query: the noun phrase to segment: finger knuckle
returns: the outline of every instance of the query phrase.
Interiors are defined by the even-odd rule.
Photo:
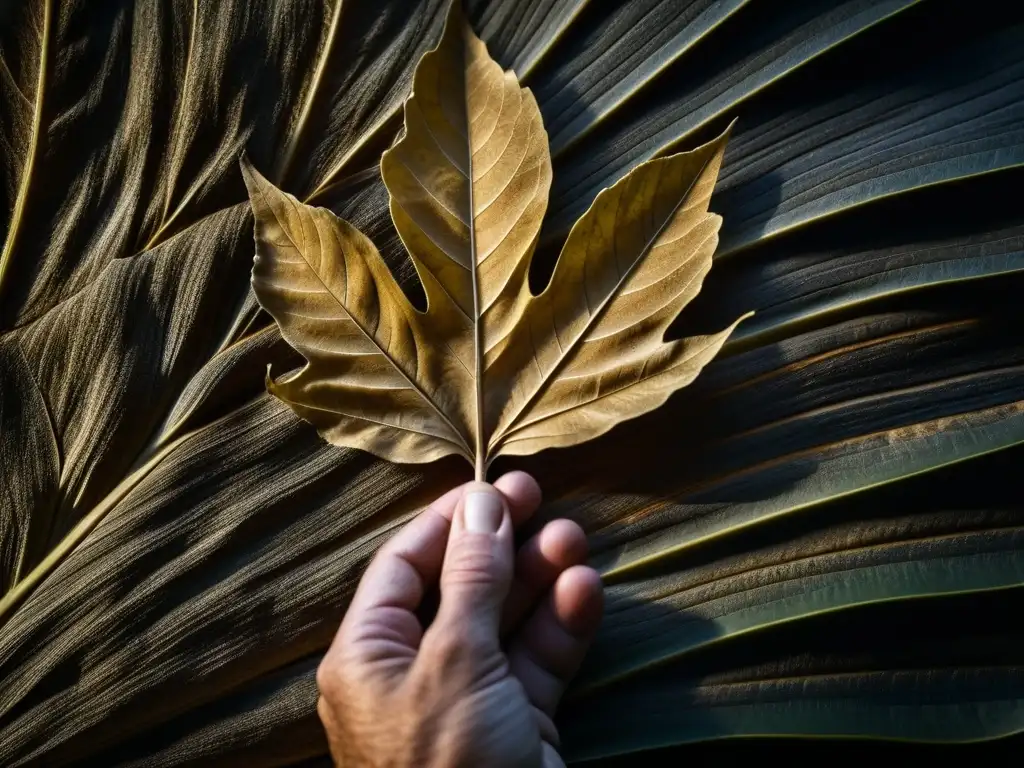
[[[347,647],[333,648],[322,659],[317,669],[316,680],[319,689],[324,695],[331,696],[341,695],[346,691],[363,682],[360,671],[367,666],[355,655],[355,650]]]
[[[471,585],[487,585],[499,582],[509,577],[507,570],[495,556],[493,544],[488,538],[482,537],[468,537],[450,550],[446,557],[442,578],[442,586]]]
[[[330,697],[337,693],[341,685],[339,678],[339,670],[332,656],[326,656],[321,662],[317,669],[316,676],[316,681],[318,689],[323,697]]]
[[[446,669],[451,669],[457,666],[466,656],[469,651],[465,638],[462,633],[450,629],[446,629],[435,633],[430,650],[431,656],[439,668]]]
[[[488,634],[470,626],[457,627],[451,626],[435,634],[423,655],[425,665],[440,672],[448,684],[456,685],[464,683],[467,678],[478,679],[497,663],[506,663],[494,639]]]
[[[322,695],[318,697],[317,704],[317,713],[320,720],[326,724],[334,720],[331,706],[327,699]]]

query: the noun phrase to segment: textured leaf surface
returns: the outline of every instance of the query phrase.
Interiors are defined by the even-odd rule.
[[[722,219],[706,210],[725,145],[725,136],[690,153],[644,164],[600,195],[571,231],[547,288],[528,305],[522,325],[515,328],[486,370],[495,380],[488,411],[498,414],[492,444],[503,453],[528,454],[548,446],[565,446],[583,442],[607,431],[622,419],[641,414],[664,402],[671,393],[690,382],[723,344],[738,321],[718,334],[663,343],[668,327],[699,290],[710,265]]]
[[[906,671],[896,674],[875,671],[687,687],[680,678],[666,677],[659,681],[646,681],[643,691],[622,692],[614,707],[592,712],[589,727],[616,733],[619,739],[609,751],[585,747],[569,751],[569,759],[583,760],[635,751],[638,747],[647,748],[733,736],[738,733],[760,736],[793,737],[792,722],[801,722],[801,734],[810,737],[886,737],[896,740],[911,739],[921,742],[966,742],[1019,733],[1024,715],[1021,672],[1018,666],[973,668],[966,670],[935,669]],[[582,745],[587,738],[570,730],[573,739]],[[615,723],[625,709],[630,715]]]
[[[466,4],[474,20],[474,26],[486,40],[495,58],[512,70],[523,80],[529,77],[564,36],[573,29],[578,18],[590,0],[524,0],[518,3],[492,3],[485,0],[470,0]]]
[[[814,251],[790,255],[782,265],[754,265],[743,278],[730,281],[736,293],[730,298],[731,302],[745,301],[749,307],[768,303],[732,335],[731,340],[750,346],[762,339],[834,317],[865,303],[932,286],[1017,273],[1024,269],[1024,229],[1016,226],[984,232],[976,235],[945,238],[936,242],[890,246],[865,251],[854,249],[825,252]]]
[[[463,437],[467,431],[467,417],[452,410],[445,391],[453,379],[467,379],[470,373],[448,350],[447,342],[464,327],[450,298],[433,283],[427,283],[428,313],[421,315],[409,303],[371,242],[355,228],[325,210],[306,206],[276,189],[249,167],[244,167],[256,222],[258,247],[252,282],[263,307],[278,320],[284,339],[305,356],[309,364],[296,374],[268,383],[269,390],[318,427],[327,439],[342,445],[365,446],[392,461],[414,456],[419,461],[431,461],[454,452],[470,458],[472,450]],[[471,378],[461,387],[471,389]]]
[[[886,541],[878,544],[854,526],[828,528],[826,538],[793,539],[784,547],[745,553],[742,558],[724,558],[710,567],[633,582],[611,590],[604,634],[589,656],[579,684],[584,691],[734,636],[765,630],[779,624],[877,602],[1014,587],[1024,584],[1024,560],[1018,514],[989,514],[982,524],[992,530],[961,532],[954,513],[886,521]],[[942,532],[923,537],[916,529],[930,523]]]
[[[737,176],[722,178],[723,213],[732,227],[723,244],[722,256],[779,233],[860,205],[903,192],[1016,167],[1024,163],[1024,106],[1018,98],[1024,85],[1024,69],[1014,49],[1024,33],[1024,27],[1016,26],[971,47],[947,61],[932,63],[887,84],[884,91],[877,86],[851,90],[813,111],[797,106],[801,116],[776,104],[777,117],[764,124],[769,129],[746,145],[738,139]],[[801,124],[814,126],[814,144],[796,148],[790,140]],[[786,195],[780,200],[768,190],[768,180],[785,185]],[[730,192],[739,184],[750,185],[740,196]],[[862,156],[850,150],[858,146],[871,147]],[[769,157],[764,156],[767,147],[779,148]]]
[[[520,87],[513,72],[503,72],[454,5],[438,48],[426,55],[417,67],[412,94],[406,103],[404,136],[381,159],[381,174],[389,192],[394,223],[417,268],[427,270],[462,312],[468,325],[478,329],[484,349],[501,343],[519,317],[525,299],[529,261],[546,207],[552,173],[546,135],[533,93]],[[465,356],[476,377],[480,373],[472,353]]]
[[[427,309],[414,310],[370,240],[327,210],[302,205],[243,164],[256,218],[257,255],[252,284],[262,307],[277,320],[285,339],[309,361],[299,373],[268,383],[271,390],[336,445],[363,449],[393,461],[421,464],[456,452],[475,465],[479,479],[498,454],[524,454],[583,442],[662,404],[673,392],[691,382],[720,348],[738,321],[717,334],[664,343],[667,328],[697,293],[710,266],[722,219],[707,210],[728,133],[703,147],[640,166],[599,197],[570,233],[549,286],[535,297],[528,284],[530,261],[546,206],[551,173],[546,134],[533,95],[499,67],[453,3],[439,46],[418,63],[401,138],[382,158],[381,173],[390,195],[391,216],[421,280]]]
[[[567,147],[553,156],[550,202],[530,280],[539,296],[572,224],[626,172],[656,155],[699,147],[736,119],[712,204],[731,254],[719,259],[668,340],[713,334],[755,309],[696,380],[659,410],[558,456],[499,458],[492,470],[532,470],[545,488],[545,515],[568,514],[584,524],[613,605],[589,667],[559,721],[567,757],[623,754],[626,766],[649,758],[639,751],[686,741],[673,762],[728,758],[730,737],[762,758],[775,742],[785,759],[815,751],[796,735],[948,741],[994,738],[1021,730],[1021,588],[991,588],[1018,554],[1021,461],[1020,190],[1021,6],[985,0],[746,3],[474,0],[467,13],[494,57],[533,90],[546,126]],[[267,365],[281,377],[304,366],[249,291],[253,224],[237,159],[243,150],[280,190],[327,208],[370,238],[416,307],[424,292],[392,222],[379,157],[395,141],[418,59],[439,42],[447,6],[438,0],[84,3],[0,3],[0,234],[8,257],[0,287],[0,533],[6,594],[0,612],[0,765],[313,766],[326,752],[316,715],[314,670],[369,555],[418,508],[468,475],[461,458],[403,467],[333,447],[264,390]]]
[[[701,71],[685,75],[680,83],[649,98],[646,108],[633,112],[626,120],[607,126],[599,153],[588,152],[584,158],[577,157],[582,147],[560,159],[567,167],[558,173],[553,195],[567,208],[552,207],[549,229],[556,233],[568,229],[577,210],[599,190],[633,164],[665,152],[714,118],[727,116],[736,106],[787,74],[794,73],[828,51],[852,39],[892,15],[899,13],[920,0],[837,2],[824,11],[821,6],[806,2],[789,3],[785,9],[761,9],[762,16],[738,45],[718,51],[713,64],[703,61]],[[569,146],[568,129],[560,137]]]
[[[672,567],[611,589],[606,638],[588,658],[584,686],[564,720],[579,757],[613,754],[660,737],[662,745],[725,738],[739,731],[751,735],[791,735],[789,711],[815,735],[854,738],[869,735],[924,741],[967,741],[1021,731],[1019,625],[1001,612],[1020,605],[1019,537],[1021,512],[1012,488],[998,489],[998,478],[1020,458],[1020,448],[993,460],[960,466],[831,505],[812,521],[787,520],[679,559]],[[606,672],[628,659],[657,665],[618,676]],[[601,728],[588,733],[597,712]]]
[[[550,72],[537,89],[549,112],[555,116],[548,127],[552,134],[552,152],[557,155],[579,141],[626,104],[637,91],[670,67],[748,0],[700,0],[683,4],[658,0],[642,0],[621,4],[605,17],[592,19],[586,26],[586,34],[578,36],[567,51],[568,66]]]

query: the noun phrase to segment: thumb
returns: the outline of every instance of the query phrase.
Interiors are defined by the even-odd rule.
[[[506,501],[502,493],[488,483],[474,482],[467,484],[454,514],[440,579],[441,598],[435,623],[439,632],[451,632],[479,646],[499,648],[499,630],[504,602],[508,594],[514,569],[513,531]]]

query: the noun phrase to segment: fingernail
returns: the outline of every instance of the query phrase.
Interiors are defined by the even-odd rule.
[[[504,512],[504,504],[500,495],[496,492],[477,491],[467,494],[464,501],[464,521],[466,530],[481,533],[496,533],[500,526]]]

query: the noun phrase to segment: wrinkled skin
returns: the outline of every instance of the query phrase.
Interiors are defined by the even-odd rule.
[[[391,766],[562,766],[553,717],[561,695],[580,664],[603,613],[601,583],[596,571],[581,564],[586,557],[586,541],[581,528],[568,520],[554,520],[515,551],[512,532],[538,509],[541,494],[534,480],[524,473],[509,473],[494,484],[470,483],[445,494],[385,545],[369,565],[335,639],[318,670],[319,711],[335,762],[347,767]],[[418,614],[434,588],[440,586],[440,602],[435,619],[425,628]]]

